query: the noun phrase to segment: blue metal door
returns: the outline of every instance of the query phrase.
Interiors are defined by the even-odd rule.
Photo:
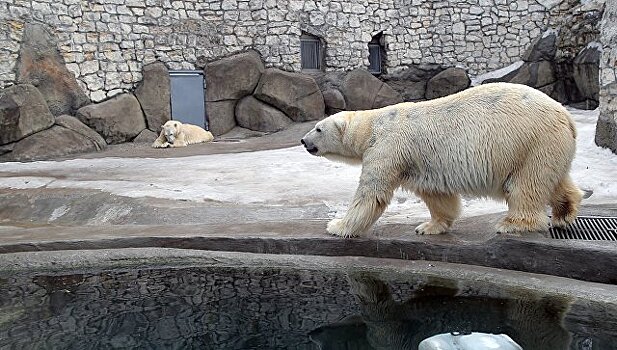
[[[208,129],[204,95],[205,95],[205,88],[203,72],[197,71],[170,71],[171,91],[171,107],[172,119],[185,123],[197,125]]]

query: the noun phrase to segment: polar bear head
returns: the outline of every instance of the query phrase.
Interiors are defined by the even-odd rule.
[[[178,135],[181,129],[182,123],[178,121],[170,120],[171,121],[167,121],[163,126],[162,124],[162,129],[168,142],[173,144]]]
[[[350,145],[353,141],[352,136],[348,129],[349,123],[355,112],[345,111],[333,115],[317,123],[314,128],[307,133],[300,141],[311,155],[322,156],[335,161],[341,161],[347,163],[356,163],[361,160],[361,155],[354,151]]]

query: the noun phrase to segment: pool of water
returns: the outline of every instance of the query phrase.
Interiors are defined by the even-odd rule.
[[[439,333],[469,331],[506,334],[527,350],[590,349],[617,349],[617,311],[614,304],[591,303],[574,307],[569,297],[543,295],[528,291],[498,290],[488,286],[473,287],[445,279],[398,275],[388,278],[376,273],[354,269],[338,271],[281,267],[207,267],[189,267],[129,268],[113,268],[93,271],[31,272],[0,276],[0,349],[105,349],[124,348],[147,349],[416,349],[421,340]]]

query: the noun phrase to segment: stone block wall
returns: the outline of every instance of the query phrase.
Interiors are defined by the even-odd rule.
[[[382,32],[386,55],[385,67],[390,74],[414,65],[437,64],[444,66],[461,66],[473,75],[502,67],[518,60],[532,40],[569,13],[578,2],[573,0],[469,0],[454,2],[435,0],[424,1],[414,0],[331,0],[309,1],[285,0],[98,0],[89,1],[69,0],[0,0],[0,89],[16,82],[15,68],[25,21],[33,21],[48,24],[58,38],[58,47],[67,64],[68,69],[75,74],[81,87],[92,100],[97,102],[133,88],[142,79],[141,66],[156,61],[164,62],[171,69],[201,69],[206,63],[237,52],[255,48],[264,59],[267,67],[274,67],[289,71],[300,71],[300,35],[304,32],[318,36],[325,41],[325,63],[327,71],[351,70],[368,66],[368,43],[374,35]]]
[[[114,270],[91,274],[66,275],[16,276],[0,280],[0,310],[7,321],[0,323],[0,348],[42,348],[101,349],[124,348],[205,349],[316,349],[307,335],[319,326],[326,325],[358,312],[354,296],[350,293],[346,277],[340,274],[320,273],[309,270],[256,269],[242,268],[184,268],[180,269]]]
[[[617,2],[608,0],[602,21],[602,31],[601,42],[603,50],[600,60],[600,91],[599,93],[600,103],[599,107],[600,113],[597,123],[595,141],[597,145],[608,148],[613,152],[617,154],[617,24]]]

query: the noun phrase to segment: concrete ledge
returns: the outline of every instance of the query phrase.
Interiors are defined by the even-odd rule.
[[[310,270],[347,275],[362,272],[384,281],[395,281],[399,282],[425,280],[434,286],[450,286],[457,285],[459,290],[467,286],[479,291],[485,296],[500,297],[504,293],[512,295],[525,291],[546,295],[567,297],[575,299],[612,304],[617,308],[617,286],[579,281],[574,283],[566,278],[514,271],[504,271],[500,269],[440,262],[359,257],[320,257],[283,254],[278,255],[161,248],[130,248],[128,249],[104,249],[94,250],[12,253],[0,255],[0,277],[6,277],[12,274],[43,274],[51,272],[58,275],[86,271],[93,273],[115,269],[148,269],[202,267],[231,267],[261,269],[274,268]]]
[[[450,329],[464,319],[467,325],[482,330],[504,331],[500,324],[514,327],[514,336],[525,344],[546,344],[545,337],[550,337],[547,344],[564,344],[577,339],[593,337],[593,344],[608,350],[615,336],[617,313],[617,286],[572,280],[567,278],[449,263],[356,257],[336,257],[260,254],[153,248],[12,253],[0,255],[0,281],[4,280],[5,295],[25,293],[30,301],[45,296],[42,303],[5,305],[5,320],[16,320],[16,324],[8,322],[0,332],[10,344],[45,344],[62,339],[62,344],[93,342],[98,337],[109,340],[118,324],[136,331],[138,337],[144,334],[153,335],[135,326],[135,313],[161,327],[162,323],[181,329],[166,317],[161,319],[161,308],[167,308],[165,316],[176,315],[193,320],[201,320],[205,312],[227,317],[215,327],[236,327],[243,322],[245,313],[256,314],[255,309],[247,310],[241,307],[263,303],[266,309],[276,301],[278,307],[293,313],[294,317],[320,314],[313,322],[297,322],[289,329],[289,319],[283,318],[284,327],[271,328],[278,321],[272,316],[261,335],[280,336],[291,344],[307,340],[307,334],[317,331],[333,332],[331,339],[338,339],[346,324],[343,318],[371,327],[389,332],[370,333],[378,340],[388,341],[405,336],[425,338],[422,332],[401,332],[402,326],[414,320]],[[38,319],[37,312],[42,307],[54,310],[50,318]],[[230,298],[236,297],[236,288],[243,291],[239,299],[248,298],[249,303],[229,303]],[[92,301],[95,309],[108,308],[106,314],[92,315],[87,312]],[[71,319],[78,326],[70,332],[62,331]],[[566,349],[549,345],[524,347],[532,349]],[[145,300],[162,302],[156,307],[143,308]],[[22,312],[31,323],[19,325],[17,318]],[[214,297],[202,300],[199,291],[205,291]],[[186,301],[165,306],[166,299]],[[24,333],[40,324],[35,333]],[[187,333],[177,338],[171,338],[177,344]],[[14,334],[30,334],[30,337],[15,337]],[[240,283],[231,285],[231,276]],[[164,328],[148,327],[154,332]]]
[[[465,225],[453,233],[437,236],[419,236],[411,234],[413,225],[381,225],[371,238],[342,239],[324,234],[324,221],[310,222],[296,222],[223,225],[212,225],[206,229],[201,225],[58,227],[18,228],[0,227],[0,254],[41,251],[139,248],[178,248],[182,249],[277,254],[336,256],[358,256],[407,260],[422,260],[464,264],[544,274],[617,285],[617,244],[610,242],[571,241],[547,239],[540,234],[521,236],[486,234],[466,230]]]

